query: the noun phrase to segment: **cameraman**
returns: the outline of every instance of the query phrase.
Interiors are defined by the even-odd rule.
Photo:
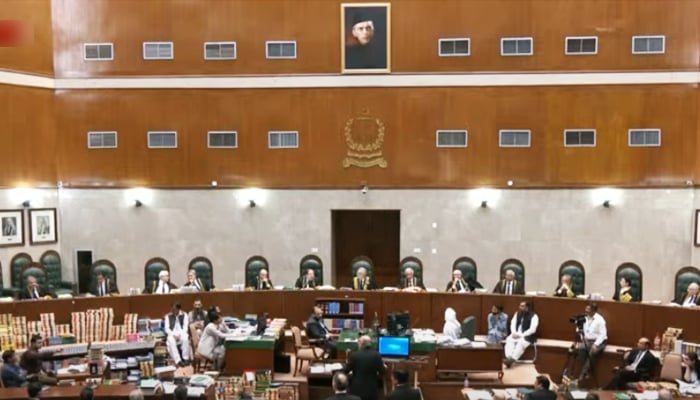
[[[583,323],[582,332],[584,342],[578,345],[578,358],[585,359],[579,379],[582,380],[589,377],[598,355],[602,353],[607,344],[607,332],[606,321],[601,315],[597,313],[597,304],[593,303],[588,303],[585,309],[585,322]]]

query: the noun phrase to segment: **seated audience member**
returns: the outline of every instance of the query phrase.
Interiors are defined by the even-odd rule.
[[[348,374],[352,377],[350,383],[349,392],[359,397],[364,400],[375,400],[378,396],[378,386],[384,375],[386,370],[385,365],[379,352],[371,347],[372,339],[368,336],[364,335],[359,337],[358,342],[358,350],[350,353],[344,372]]]
[[[95,284],[91,287],[89,291],[92,295],[100,297],[107,296],[120,293],[115,283],[110,279],[104,276],[104,274],[99,271],[96,275],[96,280]]]
[[[27,391],[29,400],[39,400],[39,396],[43,388],[42,384],[40,382],[32,381],[34,382],[29,382],[27,386]]]
[[[18,364],[19,358],[14,350],[5,350],[2,354],[3,365],[1,371],[1,377],[4,388],[16,388],[24,386],[27,380],[24,372],[20,368]]]
[[[166,270],[161,270],[158,275],[159,279],[157,281],[153,281],[149,286],[144,289],[143,293],[154,294],[169,294],[173,290],[178,287],[169,281],[169,272]]]
[[[367,270],[363,267],[357,269],[356,275],[353,279],[352,284],[352,288],[355,290],[373,290],[377,288],[374,283],[371,279],[367,274]]]
[[[528,346],[536,341],[536,337],[539,321],[537,314],[531,311],[530,302],[522,301],[519,306],[519,310],[512,318],[510,327],[511,333],[506,339],[504,350],[505,354],[504,364],[509,367],[520,358]]]
[[[273,289],[273,285],[271,281],[268,276],[268,273],[267,269],[262,268],[259,272],[258,276],[256,278],[256,285],[255,290],[269,290]]]
[[[128,400],[144,400],[144,396],[142,391],[139,389],[134,389],[129,393]]]
[[[520,295],[524,294],[524,289],[515,279],[515,272],[511,269],[507,269],[505,275],[505,279],[500,280],[493,289],[493,293],[497,293],[510,295],[514,294],[516,295]]]
[[[191,287],[195,288],[199,292],[207,292],[211,290],[208,284],[200,279],[197,275],[195,269],[190,269],[187,273],[187,277],[188,281],[182,287]]]
[[[687,286],[687,292],[683,294],[679,295],[679,297],[672,302],[673,304],[685,307],[693,307],[700,306],[700,286],[697,282],[693,282]]]
[[[443,335],[453,340],[460,339],[461,335],[461,326],[457,319],[456,312],[453,308],[449,307],[445,310],[444,316],[445,322],[443,328]]]
[[[207,322],[207,315],[203,308],[201,299],[196,299],[193,304],[193,308],[188,315],[188,319],[190,324],[195,324],[196,328],[201,331],[204,327]]]
[[[400,283],[400,289],[407,291],[424,291],[425,287],[419,278],[415,276],[415,271],[411,268],[406,268],[404,271],[404,276]]]
[[[525,395],[524,400],[557,400],[557,394],[549,389],[550,385],[550,381],[545,375],[540,375],[536,377],[533,391]]]
[[[20,299],[46,299],[54,297],[48,290],[40,285],[39,284],[36,277],[32,276],[28,276],[26,282],[26,289],[20,292]]]
[[[313,269],[307,269],[306,274],[298,278],[295,283],[295,288],[300,289],[310,289],[316,287],[315,274]]]
[[[647,379],[658,361],[654,355],[650,352],[651,344],[649,339],[643,337],[638,340],[637,347],[628,354],[624,361],[625,365],[623,368],[617,369],[613,378],[604,388],[606,390],[626,390],[628,383],[636,382]]]
[[[687,383],[698,385],[700,385],[700,382],[698,377],[700,374],[700,361],[698,360],[698,356],[696,352],[688,352],[687,354],[683,354],[681,360],[683,380]]]
[[[387,400],[422,400],[422,396],[420,391],[412,387],[409,382],[409,372],[404,369],[396,369],[393,373],[393,377],[395,388],[393,392],[388,395]]]
[[[225,353],[224,342],[229,329],[223,321],[221,314],[212,310],[208,315],[209,322],[202,332],[199,343],[196,350],[199,355],[213,362],[216,369],[220,371],[224,369]]]
[[[571,275],[563,275],[561,278],[561,282],[559,286],[555,289],[554,296],[557,297],[563,297],[572,298],[577,295],[573,290],[571,282]]]
[[[333,359],[337,358],[337,344],[331,335],[330,332],[325,325],[323,321],[323,311],[319,306],[315,306],[311,315],[307,321],[306,330],[307,338],[313,340],[318,341],[320,346],[324,348],[325,352],[329,354],[329,358]]]
[[[641,300],[633,296],[631,290],[631,283],[628,277],[622,276],[619,282],[619,287],[613,296],[613,300],[621,302],[637,302]]]
[[[326,400],[364,400],[359,397],[348,393],[349,383],[349,378],[345,373],[341,372],[336,372],[332,379],[332,387],[334,392],[333,396],[327,398]]]
[[[491,311],[488,316],[488,330],[487,343],[501,343],[506,338],[507,334],[508,315],[503,311],[503,307],[499,305],[493,305]]]
[[[43,369],[43,361],[52,359],[54,354],[61,353],[60,349],[56,351],[48,352],[39,352],[42,345],[42,339],[40,335],[34,334],[30,339],[28,349],[21,355],[19,366],[27,372],[27,381],[37,381],[43,384],[54,385],[58,382],[53,373],[48,372]]]
[[[174,391],[173,395],[173,399],[176,400],[187,400],[188,396],[188,390],[187,386],[183,384],[179,384]]]
[[[461,293],[465,293],[472,292],[474,289],[463,279],[461,270],[455,268],[452,273],[452,280],[448,282],[446,288],[446,292],[450,292],[454,293],[458,292]]]
[[[585,320],[583,328],[583,334],[585,342],[578,345],[578,359],[585,360],[578,380],[583,380],[589,376],[599,355],[603,352],[607,344],[607,329],[605,320],[597,311],[597,304],[593,303],[588,303],[585,308]]]
[[[81,400],[93,400],[94,398],[94,391],[92,387],[90,386],[86,386],[81,390],[79,398]]]
[[[165,331],[167,336],[166,343],[169,355],[178,366],[183,366],[190,363],[190,358],[189,322],[187,313],[183,312],[179,303],[173,305],[171,312],[164,317]]]

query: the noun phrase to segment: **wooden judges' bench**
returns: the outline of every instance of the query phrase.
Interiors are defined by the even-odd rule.
[[[442,330],[445,307],[455,308],[459,319],[472,315],[478,318],[478,334],[486,334],[488,314],[494,304],[502,305],[511,317],[521,299],[529,299],[540,318],[539,338],[562,341],[556,345],[538,345],[537,371],[550,374],[555,380],[560,376],[564,366],[567,345],[574,339],[574,329],[569,320],[571,316],[583,313],[586,300],[546,297],[511,296],[490,294],[416,293],[375,291],[369,292],[347,291],[271,291],[241,292],[219,291],[196,294],[146,295],[23,301],[0,303],[0,312],[26,316],[28,320],[38,320],[40,313],[54,312],[57,323],[70,323],[71,312],[106,307],[114,308],[115,323],[122,323],[124,313],[135,313],[154,318],[166,315],[174,302],[180,302],[185,310],[189,310],[194,300],[200,298],[206,307],[218,305],[225,315],[260,314],[266,312],[271,316],[287,318],[290,325],[302,326],[302,322],[308,319],[317,298],[353,298],[364,299],[364,326],[370,328],[375,312],[381,316],[394,311],[410,311],[412,326]],[[684,328],[684,341],[700,342],[700,310],[660,305],[599,301],[599,312],[607,319],[609,344],[632,347],[640,336],[654,337],[670,326]],[[609,378],[609,368],[619,363],[620,357],[614,353],[601,357],[597,375],[600,385]]]

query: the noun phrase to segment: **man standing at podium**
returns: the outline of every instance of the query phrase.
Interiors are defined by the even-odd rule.
[[[371,348],[371,338],[368,336],[361,336],[358,340],[358,350],[350,354],[345,369],[346,373],[351,374],[350,393],[359,397],[363,400],[376,400],[378,396],[378,389],[379,383],[385,372],[385,367],[381,356],[379,352]]]

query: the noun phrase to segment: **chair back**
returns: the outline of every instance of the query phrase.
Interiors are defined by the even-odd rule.
[[[62,277],[62,267],[61,258],[57,251],[52,250],[48,250],[43,253],[40,258],[40,263],[44,265],[47,276],[48,283],[53,286],[58,287],[61,285]]]
[[[585,270],[582,264],[574,260],[570,260],[565,262],[560,266],[559,271],[559,281],[557,282],[557,286],[561,281],[561,277],[565,275],[571,276],[571,289],[576,295],[580,295],[585,293]]]
[[[358,268],[365,268],[367,271],[367,276],[373,280],[373,269],[374,265],[372,260],[366,256],[359,256],[354,258],[351,262],[351,267],[352,277],[356,277]]]
[[[640,301],[642,300],[642,272],[639,266],[629,261],[618,266],[615,275],[615,289],[618,290],[620,286],[619,281],[624,275],[631,284],[630,292],[632,296]]]
[[[245,264],[246,287],[256,287],[257,283],[257,278],[259,275],[261,269],[266,269],[268,273],[268,279],[272,280],[271,279],[271,273],[268,262],[263,256],[255,255],[247,260]]]
[[[24,267],[32,262],[32,258],[29,254],[21,252],[12,257],[10,264],[11,272],[11,287],[15,288],[19,288],[23,287],[22,280],[22,271]]]
[[[294,343],[295,348],[299,349],[302,345],[302,341],[300,328],[296,326],[292,326],[291,329],[293,335]]]
[[[200,338],[200,334],[196,327],[196,323],[190,323],[188,328],[191,339],[192,346],[194,351],[196,352]]]
[[[192,259],[189,264],[188,269],[194,270],[198,278],[202,280],[209,288],[214,288],[213,269],[213,264],[207,257],[199,256]]]
[[[167,270],[169,273],[170,271],[169,263],[164,259],[159,257],[155,257],[150,259],[145,263],[144,268],[144,287],[148,287],[149,284],[158,280],[159,278],[159,273],[163,270]]]
[[[688,266],[682,268],[677,271],[675,278],[675,292],[674,299],[679,299],[687,293],[687,287],[692,283],[696,283],[700,284],[700,270],[697,268],[692,266]]]
[[[525,271],[524,266],[520,260],[514,259],[508,259],[503,262],[500,268],[500,279],[505,279],[505,275],[507,270],[513,270],[515,274],[515,279],[518,284],[524,291],[525,285],[524,286],[525,278]]]
[[[407,256],[400,261],[399,266],[399,281],[403,281],[405,274],[405,269],[409,268],[413,269],[415,277],[419,279],[420,282],[423,282],[423,265],[421,260],[416,257],[411,256]]]
[[[477,266],[474,260],[469,257],[464,256],[456,259],[453,264],[452,271],[450,271],[450,278],[452,277],[452,273],[456,268],[462,272],[462,278],[467,282],[478,282],[477,277]]]
[[[463,320],[462,325],[461,337],[469,339],[471,341],[473,341],[476,334],[477,328],[477,319],[473,316],[469,316]]]
[[[316,286],[323,285],[323,263],[320,257],[314,254],[310,254],[303,257],[300,262],[299,272],[299,276],[303,276],[306,275],[306,271],[310,269],[314,271],[316,283]]]

